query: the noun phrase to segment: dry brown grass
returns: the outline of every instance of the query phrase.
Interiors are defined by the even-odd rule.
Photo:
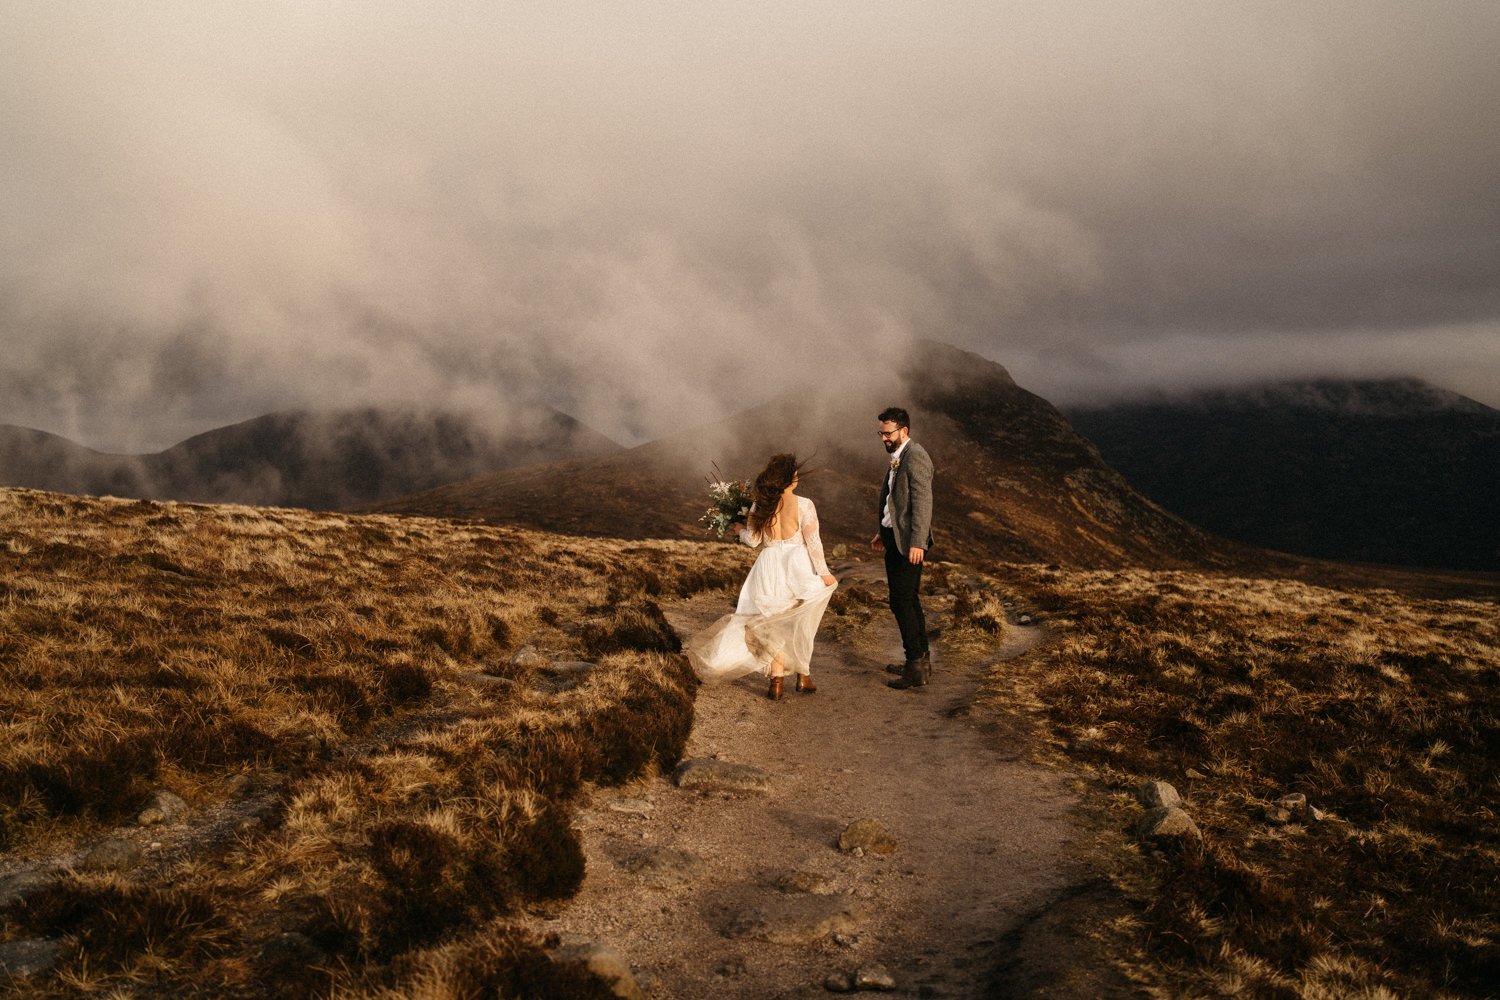
[[[71,874],[0,916],[0,940],[63,935],[70,941],[60,972],[32,988],[39,997],[144,987],[153,995],[278,996],[319,992],[347,996],[590,995],[595,986],[546,962],[541,946],[506,920],[518,910],[570,896],[583,876],[582,856],[567,805],[587,783],[620,783],[678,761],[691,725],[694,681],[656,602],[738,583],[752,554],[736,547],[671,541],[623,543],[418,519],[89,499],[0,490],[0,760],[0,849],[37,855],[83,843],[135,815],[150,788],[166,785],[203,810],[222,800],[225,776],[242,772],[279,776],[280,794],[262,829],[152,876]],[[592,660],[601,666],[574,688],[552,691],[509,656],[524,643],[555,659]],[[284,931],[304,934],[318,947],[318,957],[276,960],[260,949]],[[496,674],[502,683],[473,685],[465,674]]]
[[[1087,766],[1109,790],[1105,826],[1127,832],[1142,811],[1131,793],[1143,780],[1167,779],[1182,791],[1204,836],[1202,843],[1161,851],[1126,849],[1118,859],[1117,883],[1135,903],[1135,914],[1108,932],[1106,946],[1152,995],[1167,997],[1493,996],[1500,981],[1500,835],[1496,820],[1500,758],[1500,612],[1493,601],[1413,599],[1389,590],[1334,590],[1297,582],[1172,572],[1073,572],[995,565],[993,580],[1050,620],[1056,641],[993,671],[984,700],[998,709],[1046,716],[1053,748],[1073,763]],[[1290,792],[1301,792],[1326,818],[1277,826],[1265,822],[1265,807]]]

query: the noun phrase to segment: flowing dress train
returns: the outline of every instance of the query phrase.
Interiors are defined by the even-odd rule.
[[[798,497],[798,531],[786,540],[773,540],[759,532],[740,531],[741,542],[762,549],[741,588],[736,610],[693,637],[685,649],[696,674],[704,681],[728,681],[754,672],[769,673],[771,663],[780,652],[787,673],[808,674],[816,630],[837,586],[823,583],[822,576],[829,574],[821,543],[815,504],[805,497]]]

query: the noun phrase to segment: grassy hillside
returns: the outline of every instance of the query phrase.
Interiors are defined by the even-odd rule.
[[[536,941],[509,926],[507,915],[575,892],[584,868],[567,805],[586,782],[617,783],[678,760],[691,725],[694,680],[655,601],[739,582],[750,554],[742,548],[681,542],[621,543],[410,519],[321,516],[298,511],[99,500],[6,489],[0,497],[0,774],[0,875],[32,868],[132,822],[153,788],[171,788],[201,813],[238,804],[234,796],[262,793],[248,821],[202,857],[152,858],[134,872],[73,871],[0,913],[0,941],[65,937],[61,972],[29,988],[42,997],[153,983],[153,996],[381,995],[425,981],[437,995],[590,995],[595,987],[549,965]],[[570,688],[510,660],[526,644],[553,660],[597,662],[599,668]],[[293,932],[321,957],[265,948]]]
[[[1183,794],[1203,840],[1154,846],[1119,839],[1110,878],[1130,904],[1112,925],[1095,927],[1102,948],[1151,995],[1166,997],[1485,997],[1500,983],[1500,612],[1494,599],[1415,599],[1388,589],[1333,589],[1285,579],[1137,570],[1087,573],[991,564],[989,585],[1013,594],[1057,629],[1057,640],[992,671],[983,701],[1000,712],[1039,721],[1056,758],[1092,772],[1105,793],[1098,815],[1104,829],[1123,835],[1144,812],[1134,793],[1147,780],[1168,780]],[[1267,809],[1288,794],[1302,794],[1310,808],[1281,823],[1267,819]]]
[[[32,996],[595,997],[599,984],[546,959],[545,943],[519,928],[522,914],[561,906],[580,886],[584,862],[568,813],[589,784],[619,784],[677,762],[691,727],[695,686],[658,602],[738,584],[752,554],[737,545],[579,537],[432,519],[107,500],[0,490],[0,845],[0,877],[49,869],[50,881],[0,910],[0,941],[62,940],[59,969],[25,986]],[[1105,902],[1079,923],[1092,935],[1071,960],[1112,965],[1157,997],[1489,996],[1500,977],[1500,793],[1500,626],[1495,581],[1306,565],[1303,577],[1196,570],[1074,570],[1007,561],[934,564],[925,583],[952,606],[942,644],[974,654],[1001,631],[1000,602],[1041,617],[1054,632],[1046,645],[990,670],[970,717],[1022,752],[1085,775],[1100,839],[1085,861]],[[1135,790],[1145,779],[1168,779],[1185,794],[1202,842],[1137,844]],[[136,825],[149,792],[173,789],[202,817],[223,817],[189,848],[171,828]],[[111,833],[164,844],[131,870],[91,870],[82,852]],[[849,591],[826,622],[834,630],[879,617],[879,596]],[[598,664],[573,681],[518,654],[531,646],[546,660]],[[1291,792],[1319,811],[1268,823],[1266,808]]]

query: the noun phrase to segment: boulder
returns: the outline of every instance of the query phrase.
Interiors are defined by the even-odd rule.
[[[606,802],[606,808],[613,812],[637,815],[647,815],[653,811],[654,807],[649,801],[641,799],[624,797],[613,797]]]
[[[654,847],[634,856],[626,862],[625,869],[649,886],[656,888],[677,888],[689,885],[701,878],[705,868],[704,860],[697,855],[682,849],[666,847]]]
[[[1142,785],[1138,794],[1139,801],[1149,809],[1181,807],[1183,801],[1180,795],[1173,785],[1163,781],[1149,781]]]
[[[872,965],[859,968],[854,974],[854,985],[857,990],[880,991],[894,991],[897,987],[895,979],[882,965]]]
[[[238,799],[247,797],[253,792],[254,780],[250,774],[238,772],[226,777],[222,784],[223,791],[231,798]]]
[[[678,787],[686,789],[736,791],[766,791],[770,784],[770,776],[765,771],[752,766],[711,759],[693,759],[682,762],[674,772],[673,779]]]
[[[103,841],[93,847],[86,855],[83,861],[84,869],[92,871],[124,871],[136,867],[142,859],[142,852],[139,846],[131,840],[116,838],[112,838]]]
[[[518,666],[529,667],[539,666],[546,662],[544,658],[537,651],[533,645],[524,645],[511,655],[509,662]]]
[[[300,932],[285,932],[272,937],[263,945],[259,957],[262,962],[269,964],[311,963],[324,957],[323,953],[310,938]]]
[[[174,823],[185,817],[189,811],[187,803],[175,793],[167,789],[157,789],[151,793],[142,811],[138,814],[137,821],[141,826],[149,826]]]
[[[646,995],[636,980],[627,962],[618,952],[602,943],[570,935],[565,937],[559,947],[550,952],[549,957],[556,964],[581,966],[608,986],[615,996],[628,1000],[647,1000]]]
[[[24,900],[53,881],[53,875],[39,871],[27,871],[0,878],[0,909]]]
[[[1147,811],[1137,825],[1137,835],[1141,840],[1160,839],[1201,839],[1202,833],[1188,814],[1179,807],[1157,807]]]
[[[726,936],[789,945],[806,945],[825,939],[835,934],[856,931],[868,916],[862,904],[849,894],[827,895],[792,895],[773,898],[758,907],[743,911],[735,916],[725,930]]]
[[[781,877],[775,885],[783,893],[800,893],[826,895],[834,892],[832,880],[822,874],[800,871],[793,871]]]
[[[51,971],[57,963],[63,944],[62,939],[27,939],[0,944],[0,976],[8,976],[17,979],[28,979]]]
[[[897,848],[898,843],[877,819],[861,819],[848,826],[840,835],[838,846],[843,852],[880,853],[891,853]]]
[[[1264,812],[1264,818],[1267,823],[1276,826],[1284,826],[1292,821],[1293,815],[1291,811],[1278,805],[1274,805],[1266,808]]]
[[[829,992],[840,993],[848,993],[855,992],[854,978],[852,974],[842,971],[838,971],[828,975],[824,981],[824,989]]]

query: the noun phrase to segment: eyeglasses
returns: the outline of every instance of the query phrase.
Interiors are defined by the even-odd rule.
[[[878,434],[881,438],[894,437],[900,434],[901,428],[890,432],[884,431],[879,431]]]

